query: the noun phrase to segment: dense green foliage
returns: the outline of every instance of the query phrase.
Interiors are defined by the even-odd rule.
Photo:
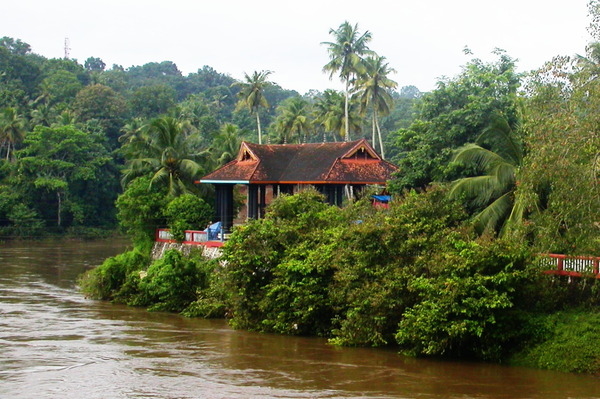
[[[134,249],[106,260],[102,265],[89,271],[81,277],[79,281],[82,292],[87,296],[96,299],[110,300],[135,306],[145,306],[154,311],[165,311],[180,312],[207,317],[223,317],[223,305],[214,305],[210,308],[201,308],[198,300],[204,290],[210,290],[211,276],[219,265],[215,262],[204,260],[200,254],[194,252],[187,257],[177,250],[168,250],[161,259],[150,262],[150,258],[141,251]]]
[[[121,228],[133,239],[134,244],[138,245],[149,244],[154,240],[156,228],[166,225],[166,217],[164,213],[168,203],[168,197],[165,188],[150,186],[150,177],[141,177],[134,180],[118,198],[116,204],[118,211],[118,217]]]
[[[573,372],[597,374],[600,370],[600,349],[597,344],[597,337],[600,332],[600,314],[595,310],[590,311],[580,310],[572,310],[565,312],[559,312],[541,318],[540,322],[545,328],[547,332],[547,338],[540,343],[515,355],[511,360],[511,364],[544,369],[558,370],[566,372]]]
[[[329,90],[300,97],[266,81],[271,72],[256,72],[241,84],[207,67],[184,78],[172,62],[104,71],[102,60],[90,59],[85,68],[73,61],[34,58],[26,44],[8,40],[0,41],[0,61],[7,86],[0,91],[2,106],[0,188],[0,226],[15,234],[42,229],[49,221],[49,211],[65,216],[64,224],[83,223],[79,188],[124,160],[126,186],[117,201],[119,223],[134,239],[136,250],[111,259],[82,278],[81,287],[88,296],[195,316],[228,318],[234,327],[266,332],[324,336],[333,344],[375,346],[393,345],[412,355],[463,357],[502,361],[567,371],[600,372],[600,354],[593,344],[599,329],[600,288],[596,280],[566,278],[541,274],[546,267],[535,255],[556,251],[572,255],[600,254],[600,174],[598,42],[590,44],[586,57],[558,57],[522,80],[514,60],[498,49],[493,63],[472,59],[458,76],[440,81],[436,90],[422,95],[414,86],[376,96],[376,90],[393,88],[386,63],[366,46],[372,37],[346,22],[330,32],[335,40],[326,43],[331,58],[325,69],[346,83],[345,93]],[[369,130],[400,169],[389,186],[395,197],[388,210],[374,210],[366,196],[341,208],[328,206],[316,191],[306,190],[294,196],[282,195],[272,202],[265,217],[236,227],[219,262],[202,259],[196,252],[188,257],[173,251],[151,264],[148,254],[155,227],[169,224],[179,240],[187,227],[203,228],[211,213],[206,205],[211,194],[188,185],[196,174],[231,161],[241,140],[262,137],[261,122],[267,127],[264,134],[275,142],[311,142],[353,138]],[[76,159],[56,163],[51,152],[34,143],[36,136],[48,131],[71,132],[94,157],[75,151]],[[59,198],[42,210],[26,200],[33,193],[41,198]],[[92,113],[96,103],[125,113],[110,115]],[[24,169],[27,163],[48,166],[48,176],[39,174],[39,168]],[[120,145],[115,154],[125,159],[107,162],[103,156]],[[592,16],[598,21],[600,7],[592,0]],[[114,130],[120,122],[122,134],[116,142]],[[107,88],[90,84],[91,75]],[[20,110],[33,106],[30,117]]]
[[[164,212],[167,220],[167,223],[172,235],[177,240],[182,242],[185,237],[185,230],[201,229],[209,223],[213,216],[213,208],[200,198],[192,194],[185,194],[173,199],[167,206]]]
[[[185,77],[172,61],[154,62],[125,69],[117,64],[108,68],[100,57],[90,57],[81,64],[74,59],[47,59],[32,52],[32,47],[18,39],[4,37],[0,39],[0,192],[14,191],[15,195],[0,199],[0,234],[14,236],[36,236],[50,232],[61,234],[95,228],[114,229],[116,225],[115,199],[135,177],[152,173],[153,183],[168,184],[172,195],[194,192],[210,203],[210,188],[198,189],[193,181],[236,156],[241,140],[272,142],[320,142],[325,138],[337,140],[346,120],[350,119],[353,138],[359,138],[373,117],[367,112],[361,113],[356,100],[349,108],[350,116],[344,118],[344,97],[340,92],[341,105],[327,107],[327,116],[319,112],[316,104],[323,102],[328,94],[313,91],[303,96],[294,91],[284,89],[269,80],[271,71],[256,72],[246,76],[246,81],[238,81],[207,66]],[[41,172],[31,172],[26,176],[17,176],[19,157],[25,157],[40,166],[49,159],[40,148],[33,149],[36,132],[43,128],[68,128],[62,132],[81,132],[95,142],[84,161],[101,168],[87,176],[84,183],[71,184],[67,193],[62,188],[65,178],[54,175],[41,187]],[[404,125],[414,100],[397,98],[390,103],[387,93],[387,106],[398,106],[398,114],[391,113],[380,131],[383,140],[401,118]],[[96,187],[98,195],[89,195],[89,187]],[[53,195],[60,204],[47,205]],[[117,183],[122,173],[125,177],[122,187]],[[37,181],[36,191],[31,188],[33,180]],[[40,203],[37,196],[43,191],[43,198]]]
[[[142,251],[133,249],[108,259],[100,266],[87,272],[80,278],[79,282],[82,292],[87,296],[94,299],[125,301],[133,287],[131,281],[139,279],[140,276],[139,271],[144,269],[147,265],[149,261],[149,257]]]
[[[135,251],[112,258],[82,278],[81,285],[87,295],[160,310],[176,311],[189,316],[214,317],[228,316],[233,327],[259,331],[328,337],[333,344],[369,346],[397,345],[405,354],[462,357],[501,361],[509,359],[525,364],[579,371],[597,370],[595,349],[587,346],[587,333],[581,333],[582,338],[558,345],[554,341],[565,333],[569,320],[563,321],[551,312],[575,306],[598,306],[598,284],[567,284],[562,279],[545,276],[527,246],[518,241],[477,235],[462,207],[447,198],[447,189],[433,187],[422,193],[410,192],[394,201],[388,211],[376,211],[366,198],[344,208],[327,205],[316,191],[305,191],[293,196],[280,196],[270,206],[265,218],[251,221],[237,228],[224,248],[224,255],[218,262],[205,260],[195,253],[187,257],[176,251],[168,251],[163,258],[151,263]],[[580,347],[582,355],[575,366],[539,358],[547,347],[563,349],[569,345]],[[593,331],[598,325],[592,317],[587,330]],[[186,201],[181,197],[174,203]]]
[[[459,76],[439,82],[437,89],[423,96],[418,108],[417,119],[408,128],[397,131],[392,138],[396,156],[392,159],[401,169],[394,184],[397,189],[407,188],[425,187],[433,181],[442,181],[460,177],[459,171],[449,163],[453,150],[469,142],[475,142],[477,138],[489,124],[492,117],[499,113],[506,118],[511,127],[518,121],[517,106],[517,90],[520,84],[520,77],[515,71],[515,61],[499,50],[497,62],[485,63],[478,59],[474,59],[467,64]]]
[[[380,346],[396,343],[413,354],[466,356],[488,359],[502,359],[537,330],[528,313],[536,310],[524,297],[526,292],[531,295],[541,274],[528,265],[529,253],[523,246],[476,236],[462,224],[466,216],[457,205],[446,200],[444,189],[433,189],[424,194],[410,193],[385,213],[376,212],[360,203],[344,210],[324,205],[316,193],[306,192],[293,197],[283,197],[275,201],[265,219],[249,223],[236,231],[225,249],[227,267],[223,275],[230,294],[231,325],[242,328],[291,334],[327,335],[335,344]]]
[[[103,227],[109,225],[114,217],[114,208],[103,204],[114,202],[116,189],[115,172],[109,153],[102,143],[102,138],[95,134],[83,131],[71,126],[61,126],[51,127],[37,126],[33,131],[28,133],[23,142],[23,147],[15,152],[15,159],[3,165],[6,175],[3,187],[11,187],[12,194],[3,200],[3,211],[9,223],[2,223],[6,232],[26,235],[39,233],[42,225],[60,232],[66,227],[89,226]],[[26,221],[39,220],[32,224]]]

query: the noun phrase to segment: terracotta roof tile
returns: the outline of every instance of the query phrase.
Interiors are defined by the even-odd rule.
[[[274,183],[278,182],[299,183],[303,182],[316,183],[385,183],[397,167],[381,159],[365,139],[351,142],[310,144],[262,145],[244,142],[236,159],[202,178],[201,181],[248,181],[254,183]]]

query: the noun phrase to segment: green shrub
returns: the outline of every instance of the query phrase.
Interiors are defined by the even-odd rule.
[[[205,288],[208,284],[208,277],[205,271],[198,267],[199,258],[195,257],[186,257],[176,250],[170,250],[165,252],[164,256],[151,264],[146,273],[140,276],[139,286],[140,294],[136,301],[136,305],[149,306],[149,310],[180,312],[196,299],[196,293],[199,288]]]
[[[237,328],[295,334],[324,334],[328,329],[330,316],[327,309],[327,289],[332,272],[327,270],[328,266],[320,267],[315,266],[321,254],[322,245],[333,238],[332,229],[340,223],[342,213],[340,209],[325,204],[322,196],[312,189],[292,196],[282,195],[272,203],[264,219],[251,221],[235,230],[225,248],[224,259],[228,262],[225,275],[232,317],[231,324]]]
[[[487,239],[470,240],[458,235],[450,235],[431,256],[421,260],[422,266],[427,272],[411,280],[408,289],[418,294],[418,301],[404,312],[396,337],[398,343],[410,353],[421,355],[440,355],[478,358],[488,360],[500,360],[529,338],[534,327],[526,310],[529,305],[521,296],[522,288],[539,277],[539,272],[528,267],[529,254],[523,246],[499,240]]]
[[[205,202],[202,198],[192,194],[184,194],[170,201],[165,210],[165,214],[169,228],[174,239],[181,242],[185,237],[185,230],[203,230],[210,221],[214,213],[212,207]]]
[[[102,265],[88,271],[79,278],[78,283],[82,292],[89,298],[103,300],[115,300],[119,302],[126,302],[128,297],[123,290],[123,286],[129,278],[145,268],[149,261],[149,257],[146,252],[135,249],[123,253],[105,260]]]
[[[511,358],[511,364],[515,365],[524,366],[568,372],[587,373],[596,374],[600,373],[600,347],[597,343],[600,332],[600,314],[596,311],[571,310],[539,317],[546,328],[544,339],[533,342],[528,346]]]
[[[225,318],[227,311],[226,301],[228,296],[223,283],[223,268],[217,260],[212,260],[202,259],[198,264],[199,272],[205,276],[203,280],[206,285],[197,287],[196,296],[196,300],[191,303],[181,312],[183,316],[190,317],[215,318]]]
[[[454,203],[446,200],[445,191],[439,187],[434,187],[424,193],[411,192],[393,202],[389,211],[365,215],[361,223],[349,224],[339,238],[333,261],[335,272],[335,282],[330,291],[336,316],[332,342],[336,344],[380,346],[393,344],[395,331],[405,309],[417,301],[416,293],[408,289],[409,282],[426,272],[416,260],[436,252],[440,242],[465,218],[464,211]]]

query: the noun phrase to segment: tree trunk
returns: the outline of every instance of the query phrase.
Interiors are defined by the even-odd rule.
[[[383,142],[382,141],[382,137],[379,124],[377,117],[377,113],[375,109],[374,112],[374,118],[376,125],[380,146],[381,159],[385,159]]]
[[[346,80],[345,101],[345,132],[344,141],[346,142],[350,141],[349,128],[349,87],[350,83],[349,79]]]
[[[375,110],[373,107],[372,122],[372,142],[373,148],[376,148],[376,115]]]
[[[257,109],[256,114],[257,125],[258,133],[258,138],[259,144],[262,144],[262,139],[261,128],[259,114]]]

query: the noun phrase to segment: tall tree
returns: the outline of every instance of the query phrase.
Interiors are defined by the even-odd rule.
[[[246,108],[253,114],[255,114],[257,126],[259,144],[262,144],[262,136],[259,112],[260,107],[268,108],[269,105],[264,95],[264,90],[270,83],[267,79],[272,72],[267,70],[261,71],[254,71],[251,76],[245,73],[244,82],[237,82],[232,85],[240,87],[238,94],[239,99],[237,105],[238,109]]]
[[[343,140],[346,136],[345,109],[345,98],[343,94],[334,90],[329,89],[317,98],[313,107],[314,125],[319,126],[323,129],[323,142],[326,142],[326,133],[331,133],[334,141],[337,141],[338,136]],[[356,102],[351,99],[349,106],[349,121],[348,125],[354,130],[358,131],[361,129],[362,121],[359,116]]]
[[[323,94],[317,97],[313,108],[314,118],[314,122],[323,129],[323,142],[326,142],[326,133],[331,132],[335,141],[336,132],[342,132],[341,136],[344,137],[344,96],[335,90],[327,89]]]
[[[14,39],[10,37],[5,36],[0,39],[0,47],[3,47],[9,50],[12,54],[19,55],[25,55],[30,53],[31,49],[30,45],[24,42],[19,39]]]
[[[405,188],[422,188],[434,181],[448,181],[462,177],[461,173],[462,169],[453,167],[449,162],[455,149],[467,143],[475,142],[480,134],[489,124],[494,112],[499,112],[507,118],[512,127],[518,119],[518,107],[517,90],[520,85],[520,75],[515,72],[515,61],[500,50],[494,52],[499,58],[496,62],[485,63],[478,59],[471,60],[464,68],[459,76],[438,82],[437,89],[423,96],[419,104],[417,118],[409,128],[399,130],[396,134],[392,149],[397,155],[391,160],[400,167],[397,179],[391,182],[390,189],[400,191]]]
[[[84,63],[84,65],[85,69],[91,72],[101,72],[105,70],[106,65],[102,60],[101,58],[95,57],[89,57]]]
[[[94,84],[85,87],[77,93],[72,108],[79,121],[84,122],[95,119],[104,131],[112,148],[116,148],[119,134],[127,109],[127,105],[122,96],[109,87],[98,84]]]
[[[372,37],[369,30],[362,34],[358,32],[358,23],[353,26],[346,20],[337,29],[330,29],[329,34],[334,36],[334,41],[321,43],[328,46],[328,50],[330,61],[323,67],[323,71],[330,74],[330,80],[336,72],[345,85],[345,140],[350,141],[349,126],[349,99],[352,80],[360,73],[364,72],[363,56],[374,53],[368,48],[368,44]]]
[[[30,115],[30,122],[32,126],[42,125],[43,126],[50,126],[53,120],[55,120],[57,116],[56,113],[56,108],[52,107],[45,103],[41,103],[31,110]],[[34,106],[33,101],[30,105]]]
[[[35,198],[35,205],[48,220],[54,219],[48,212],[55,209],[56,226],[65,226],[65,216],[69,216],[69,222],[83,223],[99,211],[97,207],[106,207],[107,198],[93,209],[90,205],[91,197],[89,193],[98,198],[99,187],[106,183],[102,180],[110,179],[104,172],[110,161],[109,153],[100,142],[99,137],[79,130],[71,125],[50,127],[37,126],[25,139],[23,148],[17,151],[16,176],[17,186],[28,192],[28,198]]]
[[[382,136],[378,117],[389,115],[394,104],[390,90],[397,87],[397,83],[387,76],[396,71],[389,67],[387,62],[385,62],[385,57],[374,55],[364,59],[365,70],[364,74],[359,75],[356,85],[359,90],[358,95],[363,113],[366,109],[371,108],[372,114],[372,138],[373,146],[376,146],[375,132],[377,131],[380,147],[381,158],[385,157]]]
[[[23,118],[18,114],[16,109],[11,107],[6,107],[0,115],[0,151],[5,150],[6,154],[6,159],[7,161],[11,159],[16,145],[23,141],[25,134]]]
[[[207,151],[211,154],[217,167],[224,165],[235,158],[240,148],[242,140],[238,126],[230,123],[225,123],[221,128],[218,135],[214,137],[212,144]]]
[[[129,100],[130,105],[134,115],[140,117],[150,118],[165,114],[175,105],[175,101],[176,93],[174,89],[167,85],[161,84],[142,86],[131,93]]]
[[[41,95],[48,104],[55,105],[62,103],[67,104],[71,104],[75,98],[76,94],[84,87],[76,74],[67,70],[60,69],[51,71],[41,84]]]
[[[182,122],[170,117],[163,117],[152,120],[147,128],[147,134],[140,137],[142,141],[142,149],[137,158],[128,161],[122,181],[125,186],[136,177],[145,175],[152,174],[150,185],[162,185],[168,187],[170,195],[177,196],[186,192],[194,191],[194,181],[202,172],[202,168],[195,159],[194,155],[190,153],[187,141],[183,132]]]
[[[544,210],[532,217],[527,226],[531,229],[535,251],[560,253],[564,251],[574,255],[593,254],[597,252],[600,234],[600,160],[600,136],[598,132],[600,116],[596,110],[600,107],[600,79],[591,79],[590,70],[571,70],[571,60],[567,57],[557,57],[530,75],[525,89],[527,93],[524,121],[525,139],[528,151],[524,166],[520,173],[519,190],[539,200]]]
[[[291,97],[284,101],[278,108],[278,114],[275,120],[274,125],[275,130],[278,134],[282,142],[286,144],[291,140],[296,139],[297,143],[306,142],[307,136],[312,127],[310,116],[309,103],[301,97]]]

